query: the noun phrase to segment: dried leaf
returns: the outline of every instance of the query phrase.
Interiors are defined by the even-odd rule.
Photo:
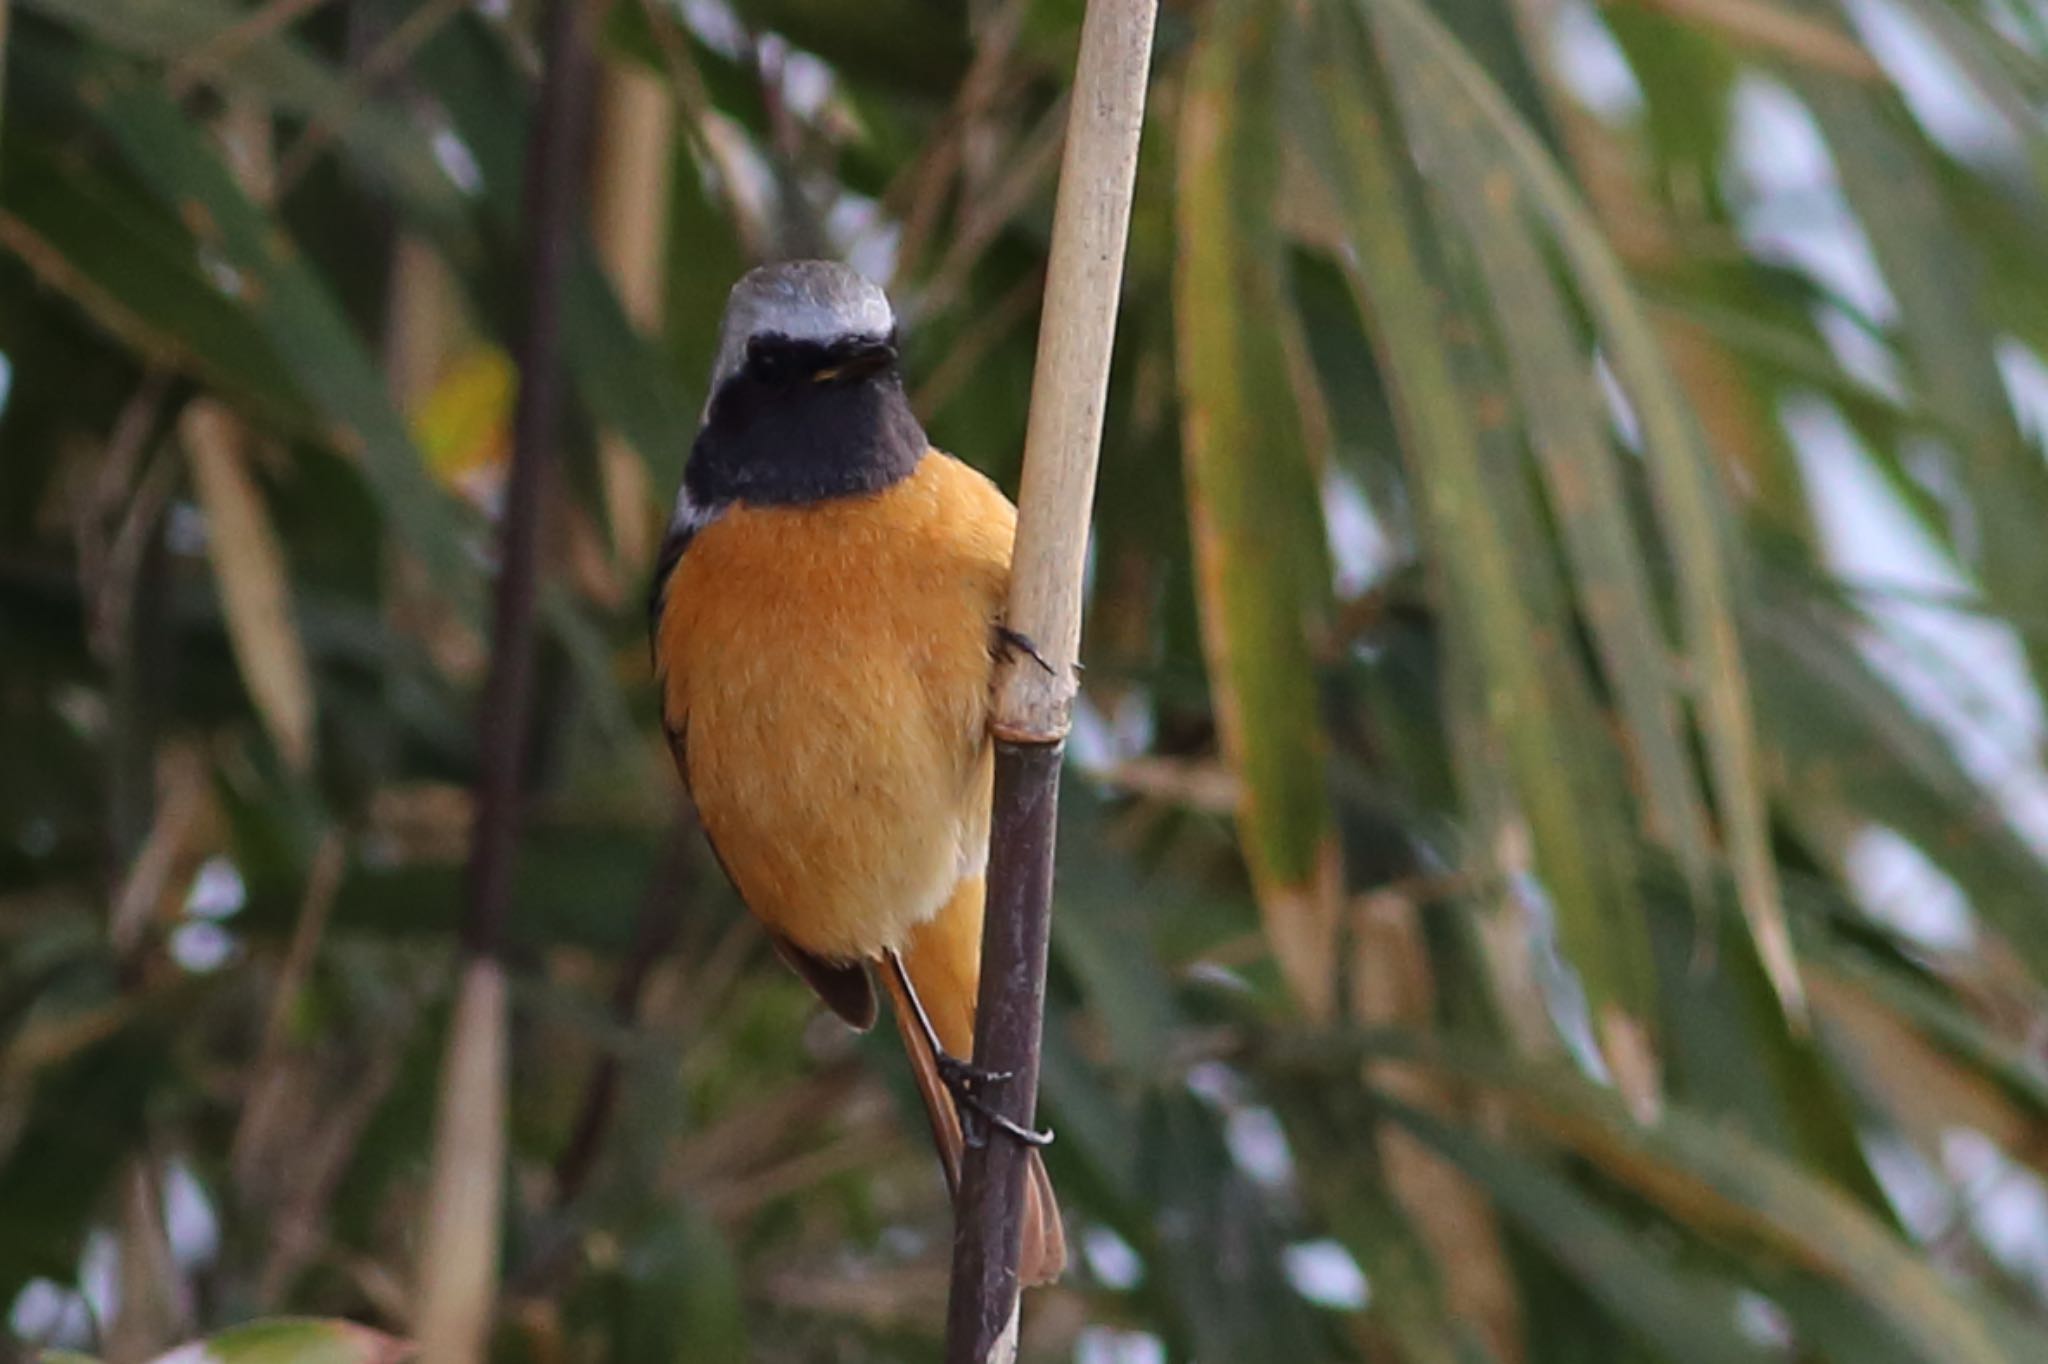
[[[316,702],[305,650],[293,617],[288,563],[246,458],[246,433],[238,419],[217,402],[203,398],[188,405],[180,421],[180,431],[198,495],[207,519],[207,552],[221,594],[230,642],[247,688],[265,728],[289,767],[303,774],[311,770],[315,746]]]

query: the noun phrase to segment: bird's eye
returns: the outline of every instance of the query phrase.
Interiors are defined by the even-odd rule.
[[[757,378],[768,383],[779,382],[787,377],[790,371],[790,357],[780,348],[756,342],[749,345],[747,369]]]

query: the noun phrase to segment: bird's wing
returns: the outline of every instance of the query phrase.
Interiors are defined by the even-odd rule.
[[[777,953],[813,990],[834,1013],[856,1030],[864,1032],[872,1028],[878,1016],[878,1002],[868,968],[865,963],[837,964],[806,951],[771,930],[769,937]]]

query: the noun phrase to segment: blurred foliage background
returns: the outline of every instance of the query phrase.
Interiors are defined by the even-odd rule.
[[[2034,1361],[2048,1356],[2048,792],[2041,688],[2048,656],[2048,8],[2029,0],[1175,0],[1161,17],[1091,560],[1085,693],[1065,791],[1044,1103],[1078,1263],[1028,1304],[1027,1358],[1138,1361]],[[0,0],[0,1298],[13,1339],[129,1361],[255,1316],[310,1313],[411,1334],[471,807],[485,602],[515,380],[522,156],[536,82],[538,15],[506,0]],[[512,1078],[493,1356],[507,1361],[936,1360],[949,1217],[905,1069],[886,1038],[850,1036],[776,963],[688,826],[654,716],[642,614],[652,549],[691,437],[724,290],[754,260],[829,253],[886,281],[906,322],[911,392],[935,440],[1014,488],[1080,0],[616,0],[592,10],[602,74],[562,326],[574,410],[549,511],[535,764],[510,937]],[[259,1330],[260,1358],[388,1358],[387,1336],[343,1331],[295,1356]]]

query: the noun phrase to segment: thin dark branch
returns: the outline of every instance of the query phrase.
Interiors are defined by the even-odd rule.
[[[130,568],[122,574],[118,601],[110,613],[118,623],[117,650],[112,666],[113,768],[110,780],[112,859],[116,882],[125,875],[149,833],[154,805],[157,738],[161,711],[169,689],[173,621],[168,606],[171,563],[165,536],[165,513],[175,478],[174,463],[157,464],[163,475],[140,482],[133,511],[137,530]]]
[[[556,0],[550,7],[547,36],[548,59],[527,165],[522,218],[529,230],[526,251],[527,309],[519,356],[520,386],[514,420],[514,445],[504,515],[495,608],[494,644],[479,725],[479,779],[462,941],[474,956],[497,957],[502,946],[519,818],[533,685],[535,604],[541,522],[562,406],[559,330],[561,291],[581,186],[580,161],[588,112],[591,68],[580,17],[583,0]]]
[[[649,882],[636,919],[633,940],[613,987],[612,1010],[617,1021],[628,1027],[637,1021],[641,997],[653,966],[672,949],[681,929],[681,892],[691,873],[697,839],[694,821],[682,819]],[[607,1050],[597,1063],[587,1087],[576,1124],[555,1168],[557,1205],[566,1205],[582,1191],[601,1151],[617,1105],[621,1062],[617,1051]]]
[[[993,1072],[1010,1074],[993,1095],[999,1112],[1027,1129],[1034,1124],[1049,935],[1058,788],[1064,741],[1046,743],[998,742],[980,997],[975,1038],[974,1063]],[[948,1364],[983,1364],[1010,1331],[1017,1304],[1027,1148],[1001,1132],[971,1131],[958,1196],[947,1326]]]

